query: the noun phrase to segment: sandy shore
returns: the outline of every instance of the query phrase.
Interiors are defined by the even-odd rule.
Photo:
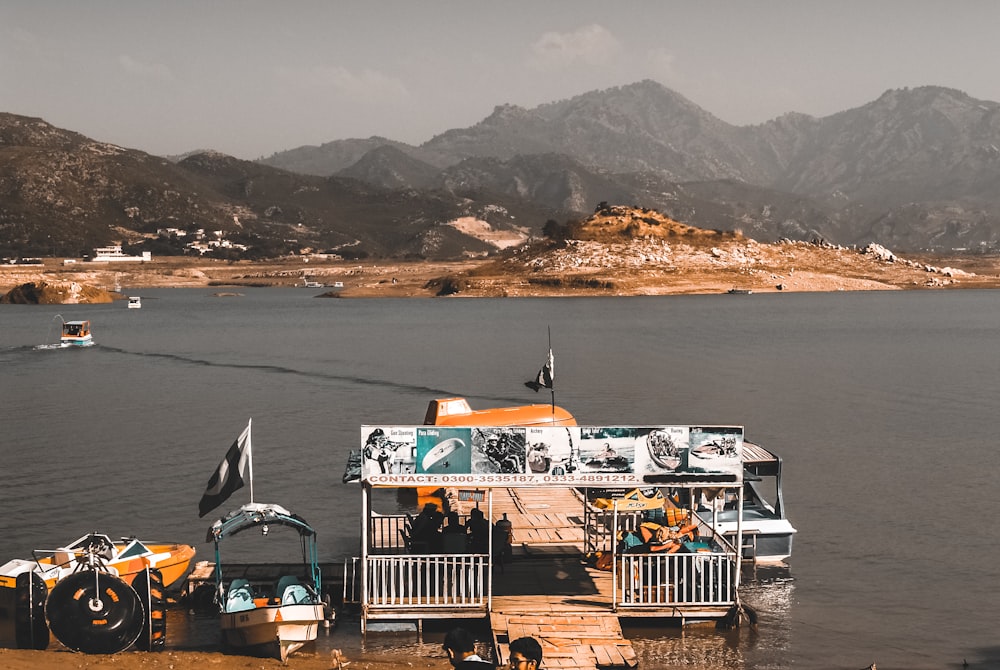
[[[124,670],[175,670],[193,668],[214,668],[218,670],[289,668],[301,670],[387,670],[398,668],[445,670],[452,667],[445,659],[378,655],[353,655],[345,653],[347,665],[338,664],[331,655],[303,652],[292,655],[284,666],[279,660],[210,652],[165,650],[159,653],[128,651],[113,655],[92,655],[73,652],[65,649],[40,651],[5,649],[0,647],[0,667],[9,670],[69,670],[114,668]]]
[[[0,266],[0,295],[29,282],[104,289],[120,300],[127,295],[141,295],[144,288],[205,288],[223,293],[253,287],[299,287],[315,296],[342,298],[434,298],[449,284],[454,290],[445,292],[456,297],[618,296],[726,293],[730,288],[752,289],[754,293],[984,288],[1000,288],[1000,257],[982,256],[936,257],[928,256],[895,263],[880,262],[851,251],[818,249],[808,246],[759,245],[755,247],[764,260],[748,275],[741,255],[724,262],[713,258],[706,264],[704,254],[676,255],[669,270],[644,263],[626,267],[579,267],[580,258],[566,267],[541,269],[512,263],[501,267],[482,259],[444,262],[387,260],[358,262],[295,259],[255,262],[231,262],[185,257],[165,257],[142,263],[64,263],[62,259],[45,259],[43,265]],[[947,273],[927,271],[924,266],[946,266]]]

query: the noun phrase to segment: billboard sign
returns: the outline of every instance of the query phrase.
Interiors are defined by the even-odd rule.
[[[362,480],[374,485],[395,486],[453,486],[463,488],[482,486],[535,486],[556,483],[569,486],[622,487],[692,482],[705,483],[742,482],[743,427],[735,426],[520,426],[461,427],[421,425],[417,426],[363,426],[361,430],[362,452]]]

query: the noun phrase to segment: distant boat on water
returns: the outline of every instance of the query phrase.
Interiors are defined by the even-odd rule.
[[[89,346],[94,344],[90,324],[88,320],[79,320],[77,321],[67,321],[63,323],[60,344],[63,346]]]
[[[727,292],[728,294],[737,295],[749,295],[753,293],[752,289],[732,287]]]
[[[129,296],[128,301],[128,309],[140,309],[142,305],[141,304],[141,296]]]

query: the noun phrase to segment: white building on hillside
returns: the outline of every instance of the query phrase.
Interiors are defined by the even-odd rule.
[[[142,252],[142,256],[128,256],[123,253],[121,245],[111,245],[113,246],[102,247],[93,249],[95,254],[90,262],[146,262],[151,261],[151,252]]]

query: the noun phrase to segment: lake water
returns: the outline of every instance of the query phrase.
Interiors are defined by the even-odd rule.
[[[215,297],[211,289],[143,289],[141,311],[124,305],[0,306],[2,561],[63,543],[90,531],[192,543],[207,560],[213,548],[203,540],[212,516],[198,519],[197,505],[211,472],[252,416],[255,500],[282,503],[317,527],[323,560],[358,554],[359,489],[339,483],[349,449],[359,447],[361,424],[421,423],[429,399],[461,394],[476,408],[549,400],[523,387],[545,360],[551,326],[557,402],[586,424],[735,424],[785,459],[785,506],[799,532],[788,572],[762,572],[744,596],[761,614],[759,630],[629,631],[645,668],[838,668],[923,669],[1000,667],[1000,553],[997,432],[1000,401],[1000,291],[979,291],[683,296],[641,298],[366,300],[315,299],[308,289],[244,289],[241,297]],[[81,349],[36,350],[58,338],[58,316],[91,319],[97,346]],[[329,645],[350,647],[357,636],[347,624],[330,634]],[[406,638],[373,643],[414,650]],[[249,498],[245,488],[229,501],[233,507]],[[416,653],[439,653],[436,644]]]

